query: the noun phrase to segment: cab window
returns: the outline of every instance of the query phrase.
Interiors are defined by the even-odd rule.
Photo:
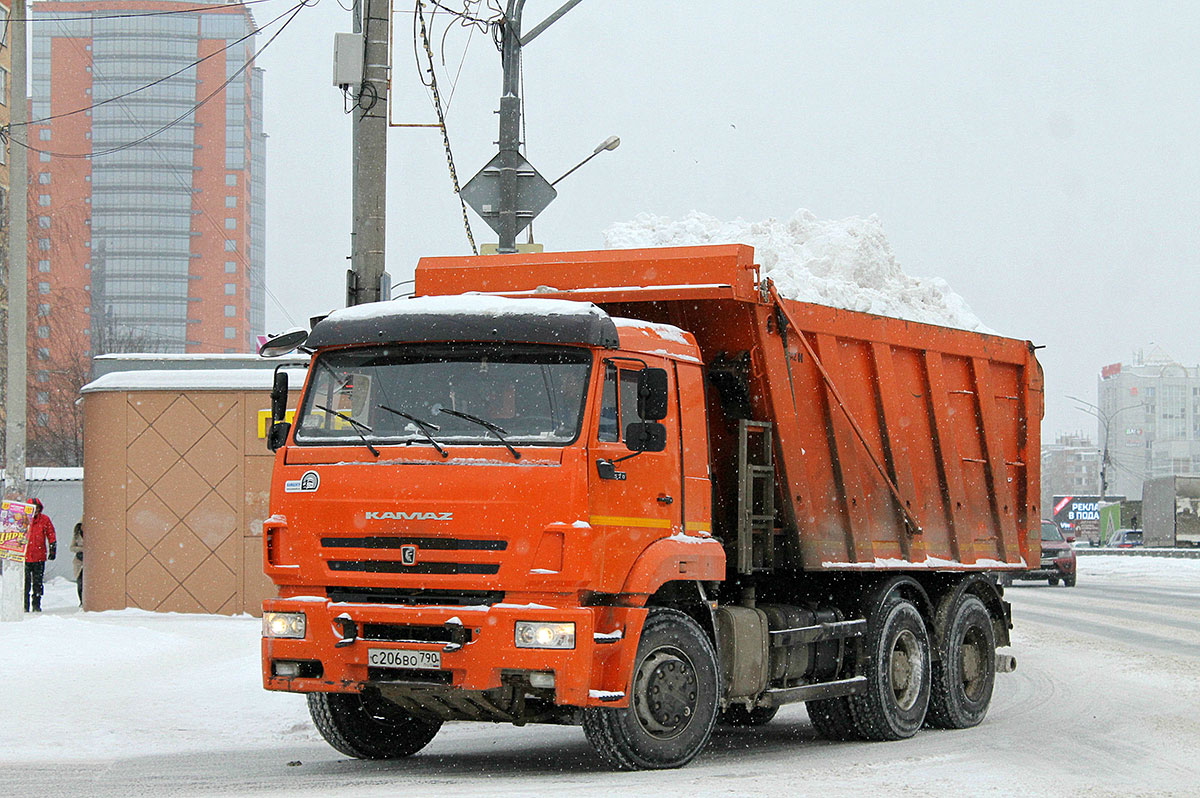
[[[604,384],[602,389],[598,440],[604,442],[617,442],[621,440],[627,426],[640,420],[637,414],[637,389],[639,369],[623,369],[610,363],[605,366]]]

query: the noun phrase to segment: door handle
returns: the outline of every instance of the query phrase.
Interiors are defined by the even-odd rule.
[[[657,502],[668,505],[673,503],[673,497],[669,495],[664,494],[660,494],[657,498]]]

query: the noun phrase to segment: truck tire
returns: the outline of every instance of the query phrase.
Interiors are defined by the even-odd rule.
[[[1077,583],[1077,573],[1073,573],[1064,576],[1063,581],[1065,587],[1075,587]]]
[[[843,696],[835,698],[807,701],[805,706],[813,726],[819,735],[827,740],[846,741],[862,739],[850,710],[848,697]]]
[[[309,693],[307,697],[310,714],[316,727],[326,741],[334,748],[345,755],[362,759],[392,759],[410,756],[425,747],[434,737],[442,725],[440,721],[431,721],[415,717],[373,691],[363,693]]]
[[[995,682],[995,635],[991,617],[982,601],[974,595],[963,595],[952,610],[939,654],[939,662],[933,664],[930,702],[925,724],[932,727],[946,729],[968,728],[979,724],[987,714]]]
[[[929,701],[931,676],[929,639],[924,621],[916,607],[909,601],[897,595],[891,595],[868,618],[867,631],[863,641],[864,658],[861,673],[867,677],[866,693],[850,696],[848,703],[858,733],[866,740],[896,740],[911,737],[920,729],[924,721]]]
[[[771,707],[759,706],[749,710],[742,704],[732,704],[720,714],[720,722],[725,725],[745,727],[751,727],[764,725],[772,720],[778,712],[778,707]]]
[[[721,684],[716,652],[711,641],[695,621],[681,612],[669,609],[652,609],[643,628],[633,671],[629,706],[624,708],[586,708],[582,724],[587,738],[598,752],[615,767],[622,770],[679,768],[689,762],[706,746],[717,719]]]

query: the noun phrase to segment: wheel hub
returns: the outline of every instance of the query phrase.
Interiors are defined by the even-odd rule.
[[[639,723],[650,733],[661,738],[673,737],[685,729],[694,715],[698,694],[698,680],[694,668],[684,653],[674,649],[659,649],[646,658],[639,667],[635,682],[634,706]]]
[[[897,705],[904,710],[910,709],[917,703],[922,683],[925,665],[923,652],[915,634],[906,628],[896,637],[891,654],[890,683]]]

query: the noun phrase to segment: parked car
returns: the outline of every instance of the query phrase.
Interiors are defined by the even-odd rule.
[[[1000,584],[1009,585],[1016,580],[1047,580],[1050,585],[1057,585],[1061,582],[1068,587],[1075,587],[1077,580],[1077,562],[1075,552],[1071,545],[1074,541],[1074,537],[1064,537],[1057,525],[1053,521],[1043,520],[1041,524],[1041,559],[1038,567],[1022,571],[1001,573],[998,578]]]
[[[1108,548],[1126,548],[1141,547],[1143,544],[1143,531],[1139,529],[1120,529],[1115,532],[1107,545]]]

